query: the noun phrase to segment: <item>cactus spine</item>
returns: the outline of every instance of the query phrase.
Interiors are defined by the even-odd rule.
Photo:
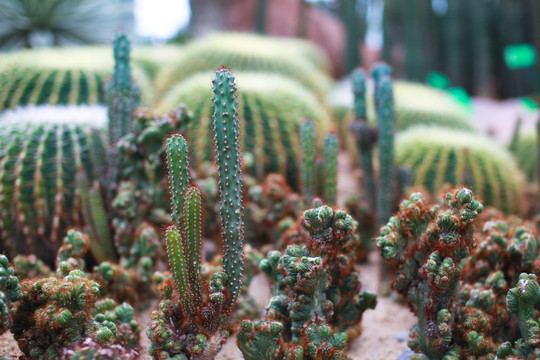
[[[378,121],[379,161],[379,181],[378,194],[377,221],[378,225],[382,225],[390,218],[392,211],[394,167],[394,130],[395,126],[394,105],[393,89],[388,66],[383,64],[375,67],[372,73],[375,83],[375,104],[377,113]]]
[[[302,152],[301,169],[301,175],[302,193],[304,205],[307,208],[312,200],[315,196],[315,182],[316,178],[315,173],[315,129],[314,124],[311,120],[306,119],[301,126],[300,133],[300,139]]]
[[[228,307],[235,302],[241,287],[244,262],[243,246],[244,236],[244,210],[242,204],[242,195],[241,168],[239,146],[239,131],[238,106],[234,77],[229,70],[224,68],[217,71],[213,80],[214,96],[212,100],[214,139],[216,158],[219,176],[220,210],[224,247],[223,262],[224,270],[228,277],[227,287],[229,291]]]

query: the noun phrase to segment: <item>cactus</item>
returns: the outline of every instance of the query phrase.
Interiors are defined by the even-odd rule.
[[[9,266],[9,261],[7,257],[3,255],[0,255],[0,335],[12,326],[10,313],[9,312],[12,307],[14,302],[18,301],[22,296],[21,287],[18,279],[15,275],[15,272],[13,268]]]
[[[68,48],[62,49],[49,49],[27,50],[12,53],[4,57],[0,63],[0,106],[0,111],[20,106],[29,105],[51,104],[55,105],[96,104],[106,104],[106,96],[104,88],[107,78],[111,76],[112,62],[107,48]],[[133,72],[134,77],[141,86],[142,103],[149,106],[153,99],[153,91],[151,81],[140,67],[136,66]],[[41,59],[36,63],[35,58]]]
[[[327,61],[324,54],[310,44],[297,40],[293,41],[246,34],[217,34],[188,44],[180,58],[173,64],[164,68],[156,77],[156,90],[158,94],[164,94],[176,84],[182,82],[190,76],[196,73],[204,73],[206,77],[217,68],[223,65],[229,66],[234,72],[265,72],[284,76],[298,81],[304,88],[311,89],[321,101],[332,83],[325,71]],[[308,54],[309,58],[303,57],[304,52]]]
[[[169,262],[176,287],[176,293],[170,283],[166,281],[161,286],[162,300],[157,311],[152,314],[153,321],[146,332],[152,343],[149,352],[154,358],[161,359],[177,356],[212,360],[221,347],[227,334],[223,329],[241,290],[244,267],[243,239],[244,235],[244,213],[242,205],[242,177],[240,163],[238,106],[234,76],[226,69],[219,69],[213,79],[214,95],[212,100],[215,149],[219,180],[221,237],[223,241],[223,250],[222,271],[212,274],[207,292],[203,292],[201,278],[201,256],[202,226],[201,211],[202,203],[200,190],[190,185],[188,166],[188,151],[185,139],[180,134],[172,135],[167,142],[167,163],[169,171],[169,183],[173,224],[168,227],[166,237]]]
[[[473,187],[477,195],[483,203],[501,208],[504,212],[520,212],[523,208],[523,177],[509,153],[501,147],[488,139],[481,136],[462,132],[431,128],[416,128],[400,134],[397,138],[396,145],[396,160],[399,165],[411,167],[414,185],[423,185],[433,195],[445,182],[454,185],[465,184]]]
[[[326,204],[333,206],[337,204],[337,178],[338,166],[337,162],[338,150],[338,141],[337,137],[334,133],[330,133],[325,136],[324,145],[323,177],[324,181],[320,180],[319,183],[324,187],[324,193],[320,193],[324,198]]]
[[[397,278],[392,284],[392,288],[405,296],[410,308],[418,317],[419,322],[411,330],[409,347],[417,353],[421,353],[430,359],[458,359],[460,349],[458,345],[451,342],[456,298],[459,280],[462,273],[462,260],[468,255],[473,243],[474,221],[483,210],[483,206],[474,199],[470,190],[463,188],[447,194],[442,205],[428,206],[420,193],[415,193],[401,203],[399,212],[389,220],[387,225],[382,228],[376,243],[383,259],[398,270]]]
[[[245,359],[303,358],[310,359],[345,359],[347,338],[346,330],[351,335],[358,333],[357,327],[366,308],[375,308],[376,300],[375,295],[366,292],[360,293],[361,284],[353,268],[355,247],[358,243],[355,221],[345,212],[324,206],[305,211],[291,231],[299,234],[299,242],[305,241],[306,246],[290,245],[283,254],[277,251],[270,251],[267,256],[260,264],[261,269],[271,277],[276,284],[272,287],[272,297],[268,303],[266,315],[262,319],[255,321],[246,320],[241,323],[237,339],[241,350]]]
[[[395,170],[394,159],[394,131],[395,127],[394,108],[394,100],[392,82],[390,78],[389,69],[384,65],[378,65],[372,71],[372,75],[375,81],[375,106],[377,111],[378,123],[379,164],[379,182],[377,190],[377,225],[383,225],[391,215],[393,208],[393,196],[394,186],[393,182]]]
[[[522,273],[516,286],[508,291],[507,298],[507,308],[509,313],[517,315],[522,338],[515,342],[513,348],[509,342],[504,343],[497,351],[497,356],[504,359],[510,356],[517,356],[525,358],[538,358],[540,355],[540,349],[538,345],[540,341],[540,326],[539,322],[538,311],[535,312],[535,306],[540,303],[540,287],[537,280],[537,275]]]
[[[368,125],[367,121],[366,104],[366,81],[364,72],[358,69],[352,73],[354,101],[354,120],[350,123],[349,128],[355,141],[359,155],[363,174],[363,184],[365,192],[369,199],[369,204],[372,209],[376,209],[376,192],[373,167],[373,148],[377,140],[377,130]]]
[[[84,265],[83,258],[89,245],[87,236],[77,231],[70,229],[57,255],[57,268],[55,276],[24,280],[21,284],[22,295],[11,311],[14,323],[11,330],[25,356],[42,359],[54,359],[65,356],[72,356],[74,351],[82,357],[99,352],[114,351],[123,356],[133,356],[138,353],[140,328],[133,315],[133,310],[129,304],[118,305],[111,299],[100,299],[101,290],[98,283],[90,279],[88,275],[81,270]]]
[[[329,117],[325,109],[311,93],[295,82],[277,75],[258,73],[238,73],[237,75],[239,85],[242,89],[242,95],[239,99],[241,126],[244,130],[241,135],[241,143],[245,151],[252,153],[255,157],[254,174],[260,182],[266,173],[277,172],[285,176],[288,182],[294,189],[298,189],[300,168],[299,162],[300,146],[298,135],[302,121],[307,117],[313,120],[318,134],[316,144],[317,148],[322,150],[322,134],[326,133],[329,127]],[[157,107],[161,109],[168,109],[182,102],[193,111],[193,120],[185,132],[186,138],[192,151],[191,158],[199,167],[195,170],[202,171],[203,160],[213,161],[210,107],[205,103],[211,95],[206,83],[208,78],[207,74],[198,74],[187,79],[170,90]]]
[[[301,176],[302,192],[304,204],[304,207],[307,207],[315,196],[316,189],[315,185],[317,180],[315,174],[315,128],[313,122],[308,119],[302,123],[300,131],[300,138],[302,159],[301,164]]]
[[[540,244],[534,233],[532,225],[519,219],[505,219],[497,212],[492,211],[482,218],[481,231],[477,231],[477,245],[465,262],[463,275],[460,288],[455,320],[454,341],[462,347],[462,354],[471,354],[475,356],[492,356],[498,353],[500,358],[505,351],[507,356],[513,352],[511,344],[516,343],[516,349],[527,350],[525,344],[531,345],[528,331],[524,332],[526,321],[514,321],[513,311],[509,307],[512,298],[520,284],[522,273],[532,273],[534,281],[540,273]],[[515,355],[528,356],[516,351]],[[519,333],[521,333],[523,340],[519,340]]]
[[[138,85],[132,81],[130,59],[130,44],[125,33],[118,32],[115,36],[113,43],[114,63],[114,69],[112,78],[106,83],[106,93],[109,116],[109,144],[116,145],[119,139],[132,131],[133,121],[133,114],[139,102],[139,92]]]
[[[34,252],[51,264],[58,245],[57,239],[68,227],[81,224],[81,196],[77,188],[76,173],[85,172],[90,177],[97,176],[101,158],[96,157],[99,152],[103,150],[103,143],[99,134],[94,132],[87,126],[82,125],[52,124],[20,125],[14,124],[3,127],[2,132],[9,140],[3,143],[0,152],[0,177],[1,229],[3,248],[13,255],[20,253]]]
[[[516,124],[516,129],[512,141],[508,147],[509,149],[515,157],[519,167],[524,173],[529,182],[534,182],[536,169],[535,161],[537,156],[531,156],[535,151],[535,134],[531,132],[526,132],[520,133],[519,129]]]

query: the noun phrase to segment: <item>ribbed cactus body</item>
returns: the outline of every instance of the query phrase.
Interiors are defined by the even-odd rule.
[[[58,105],[93,104],[106,104],[104,85],[112,73],[113,64],[109,48],[89,48],[73,49],[50,49],[28,50],[7,54],[0,62],[0,111],[18,106],[46,104]],[[148,76],[139,66],[135,66],[132,74],[141,88],[142,103],[148,105],[153,101],[153,90],[151,82]]]
[[[156,77],[156,89],[159,94],[163,94],[175,85],[196,73],[203,73],[208,76],[217,68],[224,65],[230,67],[234,72],[249,71],[259,71],[277,74],[297,80],[306,88],[315,92],[320,99],[324,99],[331,82],[325,73],[326,59],[323,53],[313,46],[300,41],[292,41],[245,34],[218,34],[196,41],[186,46],[181,57],[173,64],[164,68]],[[309,53],[305,59],[303,53]]]
[[[430,193],[436,193],[446,182],[455,186],[462,185],[471,186],[479,198],[487,205],[495,206],[507,212],[520,212],[523,207],[522,201],[523,193],[523,176],[511,156],[504,148],[484,137],[466,132],[451,131],[447,129],[425,128],[418,128],[409,130],[397,136],[396,147],[396,160],[399,165],[404,165],[411,168],[415,185],[423,185]]]
[[[1,129],[2,144],[0,148],[0,171],[1,237],[5,248],[12,254],[40,249],[49,249],[52,255],[58,246],[57,240],[67,227],[81,224],[80,210],[81,204],[80,193],[77,189],[77,173],[83,171],[91,177],[95,176],[99,164],[103,159],[92,156],[104,145],[98,135],[92,136],[90,128],[82,125],[52,124],[39,125],[7,125]]]
[[[517,140],[513,149],[510,149],[515,157],[517,161],[519,167],[525,174],[527,178],[530,182],[534,181],[536,169],[538,161],[536,157],[540,157],[540,154],[535,154],[536,149],[537,145],[536,135],[531,132],[527,132],[519,135]]]
[[[244,151],[252,152],[255,157],[255,173],[261,181],[265,173],[278,172],[286,176],[290,184],[297,188],[298,184],[300,149],[299,132],[301,122],[307,117],[313,119],[318,135],[325,133],[329,127],[329,118],[327,113],[314,96],[296,83],[288,79],[276,75],[249,73],[235,74],[242,94],[239,98],[240,126],[243,130],[240,134],[241,145]],[[207,86],[208,76],[205,74],[193,76],[170,91],[159,106],[162,110],[174,107],[179,103],[185,103],[193,112],[193,120],[185,133],[191,150],[191,158],[194,164],[202,164],[204,160],[210,160],[214,158],[213,152],[211,120],[211,110],[207,103],[211,93]],[[322,150],[322,136],[318,136],[317,147]]]
[[[242,180],[240,152],[238,108],[235,79],[227,69],[217,70],[213,83],[214,96],[212,100],[214,137],[216,161],[219,175],[220,210],[223,242],[223,269],[228,278],[227,287],[230,297],[227,302],[230,307],[235,302],[242,285],[244,260],[243,248],[244,234],[244,210],[242,204]]]

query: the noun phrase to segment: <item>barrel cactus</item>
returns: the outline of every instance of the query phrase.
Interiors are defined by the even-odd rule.
[[[536,141],[536,137],[533,131],[528,132],[524,132],[520,134],[515,146],[511,151],[516,158],[519,168],[524,172],[527,178],[530,182],[534,181],[535,175],[536,160],[536,156],[532,156],[535,154]]]
[[[440,90],[417,83],[413,83],[401,81],[396,81],[395,86],[396,118],[396,127],[401,130],[416,125],[432,125],[461,130],[474,131],[474,127],[471,114],[465,109],[457,103],[447,94]]]
[[[302,46],[298,46],[299,43],[254,35],[240,34],[218,34],[194,42],[186,46],[182,56],[172,65],[165,68],[156,77],[156,91],[161,94],[165,92],[177,83],[182,81],[196,73],[203,72],[209,77],[215,69],[223,65],[230,67],[234,72],[247,71],[261,71],[283,75],[297,80],[307,88],[315,92],[320,99],[324,98],[327,91],[331,84],[330,78],[313,63],[324,64],[326,59],[315,49],[301,42]],[[308,54],[306,58],[303,54]]]
[[[277,75],[254,73],[237,73],[237,79],[242,91],[239,97],[239,108],[241,123],[241,145],[244,151],[252,153],[255,157],[255,174],[261,181],[265,173],[278,172],[286,176],[290,184],[296,187],[298,183],[300,143],[298,137],[301,122],[307,117],[314,121],[318,134],[318,145],[322,150],[322,134],[326,133],[329,127],[328,114],[313,95],[295,82]],[[183,102],[193,112],[193,120],[186,133],[192,152],[191,157],[201,165],[203,160],[211,160],[213,156],[211,129],[211,107],[206,103],[211,94],[207,86],[208,76],[204,73],[193,76],[172,89],[159,105],[160,109],[170,109]]]
[[[88,125],[66,124],[13,124],[3,127],[0,137],[0,188],[1,220],[0,224],[2,245],[2,249],[12,254],[31,251],[41,255],[54,254],[58,245],[57,240],[67,227],[81,224],[81,204],[77,189],[76,174],[82,170],[92,178],[102,171],[104,144],[101,133],[91,129]]]
[[[489,139],[477,134],[440,128],[432,128],[421,127],[408,130],[398,135],[396,146],[396,159],[398,164],[410,167],[414,178],[414,184],[424,186],[430,193],[435,193],[446,183],[471,186],[484,204],[495,206],[506,212],[519,212],[523,210],[523,176],[508,151]]]
[[[109,48],[82,48],[29,50],[13,53],[5,56],[0,63],[0,111],[25,105],[51,104],[55,105],[80,104],[105,104],[104,84],[112,73],[113,63]],[[139,67],[135,66],[133,70],[133,76],[141,87],[142,103],[148,105],[153,101],[153,90],[148,75]],[[34,61],[39,58],[39,62]]]

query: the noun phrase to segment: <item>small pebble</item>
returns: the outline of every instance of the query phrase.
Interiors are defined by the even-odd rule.
[[[409,335],[409,331],[407,330],[403,330],[401,331],[400,331],[395,334],[394,333],[394,338],[400,342],[404,342],[408,340]]]
[[[401,356],[396,360],[408,360],[414,355],[414,351],[413,351],[409,349],[402,353]]]

